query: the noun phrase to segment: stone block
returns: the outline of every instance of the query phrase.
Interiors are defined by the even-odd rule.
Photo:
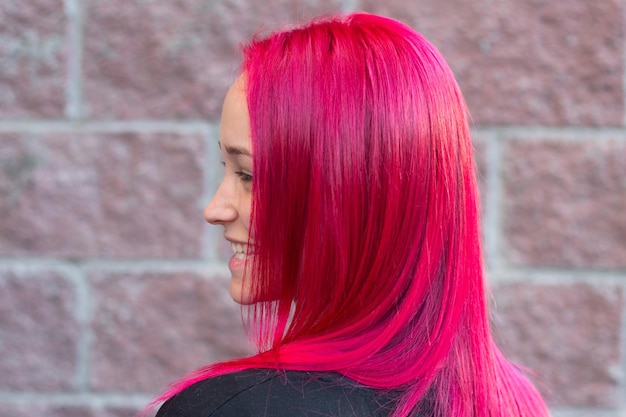
[[[2,268],[0,272],[0,391],[32,391],[55,392],[73,390],[77,388],[78,349],[80,330],[76,309],[77,297],[76,290],[70,281],[63,274],[49,270],[31,271],[14,270]]]
[[[193,258],[201,255],[203,219],[200,198],[202,194],[204,153],[202,135],[154,134],[105,134],[72,132],[37,135],[19,134],[4,134],[0,139],[0,255],[38,255],[77,258],[97,257],[104,258]]]
[[[623,324],[624,294],[622,288],[607,284],[562,283],[558,284],[500,283],[495,288],[496,309],[494,323],[500,339],[502,350],[514,360],[531,369],[539,386],[552,405],[587,408],[595,407],[610,408],[624,405],[622,393],[624,379],[621,346]]]
[[[535,125],[622,125],[624,114],[624,98],[623,83],[624,3],[619,0],[596,2],[581,0],[562,2],[543,0],[479,0],[475,1],[455,0],[447,1],[431,0],[417,1],[395,0],[358,0],[357,7],[365,11],[384,14],[401,20],[420,31],[440,49],[457,75],[475,122],[480,125],[503,125],[512,124]]]
[[[503,177],[504,185],[503,208],[504,252],[508,262],[517,265],[620,268],[626,267],[626,218],[623,211],[626,206],[626,142],[616,140],[585,140],[575,141],[539,140],[513,140],[506,143],[503,152]]]
[[[8,0],[0,3],[0,119],[49,118],[63,117],[65,105],[65,92],[68,56],[67,18],[64,12],[64,0],[30,0],[26,2]]]
[[[4,403],[0,403],[0,415],[8,417],[32,417],[36,416],[47,417],[136,417],[138,410],[132,407],[116,407],[104,406],[92,407],[81,405],[40,404],[24,403],[20,404]]]
[[[141,0],[91,0],[86,8],[87,24],[85,30],[85,94],[88,116],[97,119],[218,119],[222,102],[228,87],[236,77],[240,60],[238,49],[240,44],[262,29],[274,29],[298,19],[303,19],[340,6],[340,0],[287,1],[260,2],[249,0],[183,0],[156,2],[148,2]]]
[[[228,278],[215,275],[209,277],[191,273],[156,273],[134,274],[94,272],[90,277],[94,302],[92,313],[93,342],[92,346],[90,384],[94,391],[138,392],[157,393],[169,383],[202,366],[218,361],[244,356],[250,352],[249,345],[243,331],[239,306],[232,301],[228,292]]]
[[[488,188],[488,178],[490,166],[489,163],[489,150],[493,137],[487,134],[481,134],[474,132],[472,137],[474,157],[476,168],[476,173],[480,196],[480,205],[481,231],[483,239],[483,252],[486,260],[489,261],[491,256],[488,245],[489,241],[487,226],[488,216],[492,214],[488,212],[488,194],[490,191]]]
[[[473,133],[473,143],[474,159],[476,166],[476,174],[481,196],[481,203],[483,212],[485,211],[488,191],[487,187],[489,170],[489,157],[488,153],[489,151],[490,141],[493,140],[489,135]]]

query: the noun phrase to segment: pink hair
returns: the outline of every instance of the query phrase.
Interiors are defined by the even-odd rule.
[[[419,34],[395,20],[367,14],[353,14],[346,17],[319,20],[299,28],[279,32],[244,47],[244,69],[252,135],[254,172],[251,230],[255,248],[251,282],[258,299],[275,299],[255,304],[249,317],[259,350],[257,355],[200,369],[179,382],[156,401],[169,398],[199,380],[248,368],[268,368],[317,371],[336,371],[367,386],[402,393],[393,416],[405,416],[428,403],[436,416],[548,416],[548,411],[539,393],[521,372],[500,354],[490,335],[480,241],[478,193],[465,103],[452,73],[439,52]]]

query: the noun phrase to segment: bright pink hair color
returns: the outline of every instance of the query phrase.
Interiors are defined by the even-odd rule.
[[[336,371],[367,386],[402,393],[393,416],[406,416],[428,403],[437,417],[520,416],[548,416],[547,408],[535,388],[495,347],[490,333],[479,231],[479,200],[465,103],[452,73],[439,52],[419,34],[395,20],[367,14],[353,14],[346,17],[317,20],[303,27],[279,32],[245,46],[243,66],[251,124],[254,165],[253,201],[251,227],[255,250],[251,279],[258,299],[276,299],[254,305],[249,319],[260,353],[251,357],[208,366],[184,378],[156,401],[169,398],[199,380],[248,368],[268,368],[317,371]]]

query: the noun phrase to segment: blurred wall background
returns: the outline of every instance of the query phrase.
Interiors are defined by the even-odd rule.
[[[424,33],[443,52],[456,73],[471,109],[484,206],[484,231],[489,279],[494,293],[494,326],[505,353],[533,369],[556,417],[626,417],[625,347],[626,219],[625,0],[277,0],[264,2],[251,0],[0,0],[0,417],[45,416],[130,417],[171,380],[203,364],[245,354],[249,350],[239,323],[241,314],[227,294],[227,249],[218,230],[205,225],[201,214],[220,176],[216,141],[221,100],[237,69],[237,45],[260,28],[270,29],[331,10],[376,12],[400,19]]]

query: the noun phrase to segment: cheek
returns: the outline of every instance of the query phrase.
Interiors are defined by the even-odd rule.
[[[250,230],[251,205],[251,199],[248,198],[241,208],[240,213],[240,215],[241,219],[247,230]]]

